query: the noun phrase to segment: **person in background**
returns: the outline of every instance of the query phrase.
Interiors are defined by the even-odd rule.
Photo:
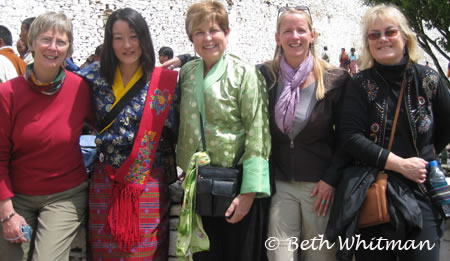
[[[27,49],[25,43],[20,39],[19,39],[16,44],[16,48],[18,53],[19,53],[21,59],[23,59],[23,58],[25,54]]]
[[[437,72],[430,68],[417,63],[420,57],[416,35],[411,29],[405,16],[398,8],[392,5],[378,5],[368,9],[362,19],[362,39],[363,47],[360,59],[360,71],[346,87],[340,132],[344,150],[350,154],[354,161],[383,170],[388,174],[387,203],[389,207],[390,223],[359,229],[358,234],[367,242],[381,238],[388,241],[415,242],[428,242],[434,248],[421,248],[402,250],[397,247],[388,250],[359,248],[356,252],[356,260],[417,261],[422,260],[439,261],[439,244],[443,231],[443,215],[437,206],[431,203],[431,199],[421,188],[428,178],[427,171],[428,162],[436,160],[438,155],[450,141],[450,94],[448,88]],[[387,150],[397,103],[401,104],[393,144],[391,150]],[[397,101],[403,88],[404,94],[401,101]]]
[[[0,55],[0,85],[10,79],[17,77],[17,73],[14,67],[14,66],[8,58],[3,55]]]
[[[350,62],[349,66],[350,72],[351,75],[353,76],[357,71],[357,67],[358,57],[356,53],[355,52],[355,48],[352,47],[350,50],[349,58]]]
[[[24,20],[23,19],[21,26],[20,39],[25,43],[26,51],[23,57],[21,58],[28,64],[29,64],[33,62],[33,56],[30,51],[29,48],[29,44],[28,35],[30,27],[35,18],[36,17],[31,17]]]
[[[29,46],[35,57],[34,62],[28,65],[25,74],[4,83],[0,89],[0,117],[3,121],[0,125],[0,255],[2,260],[68,260],[71,244],[78,230],[87,213],[88,186],[87,177],[79,142],[84,122],[93,123],[94,119],[91,93],[87,84],[82,78],[65,70],[63,66],[64,59],[72,54],[73,46],[73,37],[71,20],[61,13],[48,12],[39,16],[29,29]],[[50,60],[49,56],[57,58]]]
[[[174,54],[174,53],[171,47],[164,46],[160,48],[158,52],[159,57],[158,57],[160,64],[162,64],[167,61],[173,58]]]
[[[283,7],[279,9],[275,38],[276,48],[273,60],[260,67],[269,89],[269,115],[272,140],[272,150],[269,162],[272,174],[275,178],[276,191],[271,200],[268,234],[269,239],[276,238],[280,244],[276,249],[269,249],[267,253],[269,261],[304,260],[335,260],[335,248],[329,249],[325,247],[319,250],[302,250],[292,249],[291,239],[296,238],[299,243],[323,235],[329,216],[329,208],[333,201],[335,188],[339,181],[332,160],[337,150],[337,138],[335,126],[338,121],[345,83],[350,78],[347,72],[319,58],[315,52],[314,44],[317,39],[317,34],[313,27],[309,8],[305,6]]]
[[[200,227],[185,230],[179,227],[178,240],[183,244],[177,246],[177,254],[192,254],[195,261],[228,260],[242,261],[255,260],[264,260],[265,250],[264,246],[266,227],[265,221],[269,204],[267,197],[271,194],[269,178],[268,159],[271,147],[267,109],[267,91],[263,78],[255,66],[244,62],[239,58],[226,52],[230,31],[227,11],[219,1],[201,1],[190,6],[186,14],[185,26],[187,34],[200,58],[187,63],[181,68],[179,85],[182,95],[180,110],[180,128],[177,149],[177,163],[187,174],[186,179],[191,180],[188,176],[195,172],[190,167],[203,150],[201,139],[201,124],[203,123],[207,155],[212,166],[231,167],[234,159],[241,151],[245,152],[239,162],[243,165],[243,176],[239,194],[232,202],[223,217],[199,217],[205,233],[199,235]],[[182,212],[179,224],[192,224],[193,219],[197,220],[197,214]],[[209,249],[204,245],[190,245],[209,239]]]
[[[80,67],[80,69],[82,69],[87,67],[96,62],[98,62],[100,61],[102,46],[102,44],[101,44],[96,47],[94,54],[90,55],[86,60]]]
[[[26,64],[21,58],[17,56],[12,47],[12,35],[8,28],[4,26],[0,25],[0,55],[2,55],[6,57],[11,62],[14,67],[17,74],[15,76],[24,74],[25,70]]]
[[[327,46],[324,46],[323,50],[322,57],[321,56],[322,60],[323,60],[329,63],[329,59],[328,50]]]
[[[155,55],[148,25],[140,13],[130,8],[115,10],[107,20],[100,61],[80,71],[81,75],[90,83],[93,93],[97,120],[96,125],[99,131],[96,141],[99,156],[93,167],[90,190],[89,205],[89,234],[92,260],[143,260],[166,261],[168,257],[169,232],[168,228],[170,199],[168,185],[176,177],[175,150],[178,122],[175,112],[175,91],[177,72],[155,67]],[[110,113],[121,103],[123,107],[112,117]]]
[[[349,57],[345,50],[345,48],[341,48],[341,52],[339,56],[339,60],[340,64],[339,67],[347,71],[349,70],[349,66],[350,62]]]

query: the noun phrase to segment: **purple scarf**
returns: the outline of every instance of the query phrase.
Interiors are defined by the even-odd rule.
[[[300,64],[298,68],[294,69],[286,62],[284,55],[282,57],[280,63],[280,70],[281,78],[283,82],[284,88],[275,106],[275,120],[278,127],[285,135],[291,132],[293,123],[295,117],[297,105],[300,100],[300,87],[305,81],[313,68],[313,57],[310,52],[306,59]]]

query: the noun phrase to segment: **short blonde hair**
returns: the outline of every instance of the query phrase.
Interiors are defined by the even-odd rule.
[[[29,30],[28,37],[28,46],[32,49],[34,49],[34,44],[37,37],[40,33],[45,32],[51,29],[55,30],[59,32],[62,32],[66,34],[69,42],[69,46],[67,54],[67,58],[71,56],[73,52],[73,33],[72,24],[71,20],[67,18],[67,16],[62,13],[51,12],[47,12],[42,14],[35,19],[31,25]]]
[[[225,8],[220,2],[216,1],[203,1],[194,4],[190,6],[187,12],[185,22],[185,26],[186,32],[191,42],[192,42],[192,34],[194,30],[202,25],[207,22],[217,23],[222,30],[226,35],[229,30],[229,23],[228,16],[227,12]]]
[[[411,29],[406,18],[402,12],[394,5],[389,5],[381,4],[373,7],[368,10],[363,17],[361,21],[362,40],[363,46],[362,53],[360,59],[360,70],[371,68],[373,65],[373,58],[370,52],[368,38],[369,29],[378,18],[385,20],[389,20],[396,24],[401,32],[402,36],[406,39],[406,46],[410,61],[416,62],[420,59],[421,55],[418,47],[418,43],[416,35]]]
[[[314,44],[311,44],[309,52],[310,51],[313,56],[314,67],[313,69],[315,78],[317,82],[317,88],[316,95],[317,101],[325,97],[326,90],[325,85],[323,79],[324,71],[335,67],[318,57],[315,52]],[[316,34],[317,39],[317,35],[313,27],[311,18],[307,12],[303,10],[299,10],[294,8],[290,8],[290,9],[281,13],[278,18],[277,23],[277,33],[279,36],[280,32],[281,25],[287,15],[292,14],[299,14],[304,16],[308,24],[308,27],[311,33],[312,34]],[[274,79],[277,79],[277,76],[280,75],[280,63],[283,52],[282,47],[277,45],[276,47],[274,56],[270,66]],[[272,86],[267,87],[271,88],[276,85],[275,81]]]

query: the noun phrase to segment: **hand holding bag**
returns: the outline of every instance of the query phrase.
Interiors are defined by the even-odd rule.
[[[386,193],[388,182],[388,174],[381,170],[377,175],[375,182],[371,184],[370,188],[369,188],[365,199],[360,209],[358,220],[358,227],[363,228],[391,222],[389,214],[387,207],[387,202]],[[402,83],[394,118],[393,125],[389,141],[388,150],[391,150],[397,123],[400,107],[404,92],[406,83],[406,72],[402,82]]]
[[[231,168],[218,167],[212,166],[197,166],[197,172],[196,211],[200,216],[219,217],[225,217],[225,213],[233,200],[239,193],[242,179],[242,166],[237,166],[238,163],[244,152],[242,149],[242,152],[236,155]],[[206,145],[202,117],[200,116],[201,131],[203,150],[206,151]]]
[[[235,197],[239,194],[242,173],[242,169],[236,168],[227,168],[208,166],[198,167],[197,188],[196,212],[202,216],[219,217],[224,217],[226,211]]]

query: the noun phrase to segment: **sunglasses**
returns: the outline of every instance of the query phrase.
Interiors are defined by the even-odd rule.
[[[285,6],[287,7],[282,7],[278,9],[277,20],[277,24],[280,14],[286,11],[288,11],[293,8],[294,9],[300,11],[307,12],[311,20],[311,24],[312,22],[312,17],[309,8],[306,6],[301,6],[291,7]]]
[[[390,28],[392,29],[387,29],[384,33],[377,31],[372,32],[367,35],[368,39],[371,40],[375,40],[379,39],[382,35],[389,38],[397,36],[399,34],[399,30],[394,28]]]

